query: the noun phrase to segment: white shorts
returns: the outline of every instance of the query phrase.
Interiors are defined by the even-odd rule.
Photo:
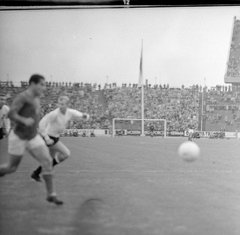
[[[193,134],[194,132],[194,130],[193,129],[189,129],[188,132],[189,134]]]
[[[9,135],[8,140],[8,153],[11,155],[21,156],[24,154],[25,150],[32,150],[36,148],[41,146],[46,145],[42,137],[38,134],[32,139],[30,140],[23,140],[18,137],[14,132],[13,130],[12,130]]]

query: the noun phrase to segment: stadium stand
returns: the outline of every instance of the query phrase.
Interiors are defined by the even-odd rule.
[[[232,40],[230,47],[230,51],[229,60],[227,66],[227,72],[226,76],[229,77],[240,77],[240,38],[240,20],[235,19],[233,31]]]
[[[198,117],[198,90],[194,88],[170,88],[166,86],[161,87],[152,87],[154,88],[148,87],[145,91],[145,119],[166,119],[168,123],[167,127],[171,130],[177,130],[175,131],[185,130],[187,127],[189,119],[195,117],[195,121]],[[112,89],[108,89],[104,90],[104,94],[106,98],[108,105],[108,112],[112,118],[141,118],[141,90],[137,88],[127,87],[121,87],[123,88]],[[138,129],[140,128],[133,125],[127,129]],[[160,123],[156,123],[155,129],[159,129],[157,127]],[[195,123],[196,128],[198,128],[198,124],[196,121]]]
[[[106,84],[102,89],[100,85],[94,84],[85,84],[81,83],[77,84],[52,82],[47,84],[45,95],[42,99],[42,116],[56,108],[59,95],[67,95],[70,99],[70,107],[83,112],[88,112],[91,116],[90,121],[76,122],[71,122],[67,125],[69,129],[111,129],[112,118],[141,118],[141,91],[136,84],[124,84],[120,87],[117,87],[116,83],[112,84]],[[194,121],[195,129],[199,128],[198,119],[199,121],[199,94],[202,90],[202,87],[197,85],[186,88],[183,86],[180,88],[172,88],[167,85],[153,86],[149,85],[145,89],[145,119],[167,119],[167,130],[172,131],[183,131],[187,129],[190,119]],[[216,86],[207,91],[207,96],[206,115],[204,115],[207,131],[220,131],[218,130],[234,131],[240,127],[240,88],[236,86]],[[5,97],[8,105],[10,105],[14,97],[20,92],[24,90],[27,86],[27,82],[21,82],[21,86],[15,87],[12,82],[0,82],[0,94]],[[134,123],[130,124],[122,122],[122,127],[131,130],[139,130],[140,123]],[[160,122],[155,122],[155,130],[162,130],[163,126]],[[145,123],[147,129],[150,123]]]
[[[205,118],[207,119],[206,125],[206,129],[210,131],[219,131],[220,129],[224,129],[227,131],[236,131],[240,126],[240,90],[239,88],[235,86],[234,89],[230,89],[230,87],[217,87],[217,89],[212,90],[209,92],[207,104],[207,113]]]

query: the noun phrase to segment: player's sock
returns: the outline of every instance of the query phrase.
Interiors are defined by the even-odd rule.
[[[62,201],[58,200],[56,194],[54,190],[53,179],[53,175],[51,174],[44,174],[43,177],[45,181],[46,184],[47,194],[48,195],[46,199],[48,201],[56,204],[57,205],[62,205],[63,203]]]

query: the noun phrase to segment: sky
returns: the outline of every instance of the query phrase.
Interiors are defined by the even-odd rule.
[[[14,82],[27,81],[32,74],[37,73],[44,75],[47,81],[95,83],[111,83],[115,82],[119,85],[123,83],[138,83],[141,46],[141,42],[143,38],[143,76],[150,84],[168,84],[175,87],[183,85],[188,86],[195,84],[203,84],[206,77],[206,86],[223,85],[229,51],[234,15],[240,20],[240,6],[232,7],[176,8],[145,8],[133,9],[129,8],[113,9],[101,9],[37,10],[5,11],[0,12],[0,80],[5,82],[8,78]]]

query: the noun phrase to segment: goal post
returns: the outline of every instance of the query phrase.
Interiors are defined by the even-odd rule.
[[[141,136],[141,129],[142,119],[123,118],[113,118],[112,123],[112,136],[113,138],[116,134],[116,131],[123,131],[127,132],[132,130],[134,133],[134,131],[140,134]],[[154,131],[157,132],[161,132],[163,133],[163,137],[166,138],[167,127],[167,123],[166,119],[144,119],[143,121],[145,125],[144,126],[150,123],[155,123],[157,125],[157,129],[155,126]],[[144,133],[147,132],[144,127]],[[118,125],[118,123],[121,123],[121,125]],[[138,125],[135,125],[133,124],[137,124],[138,121]],[[131,126],[130,124],[131,122]]]

